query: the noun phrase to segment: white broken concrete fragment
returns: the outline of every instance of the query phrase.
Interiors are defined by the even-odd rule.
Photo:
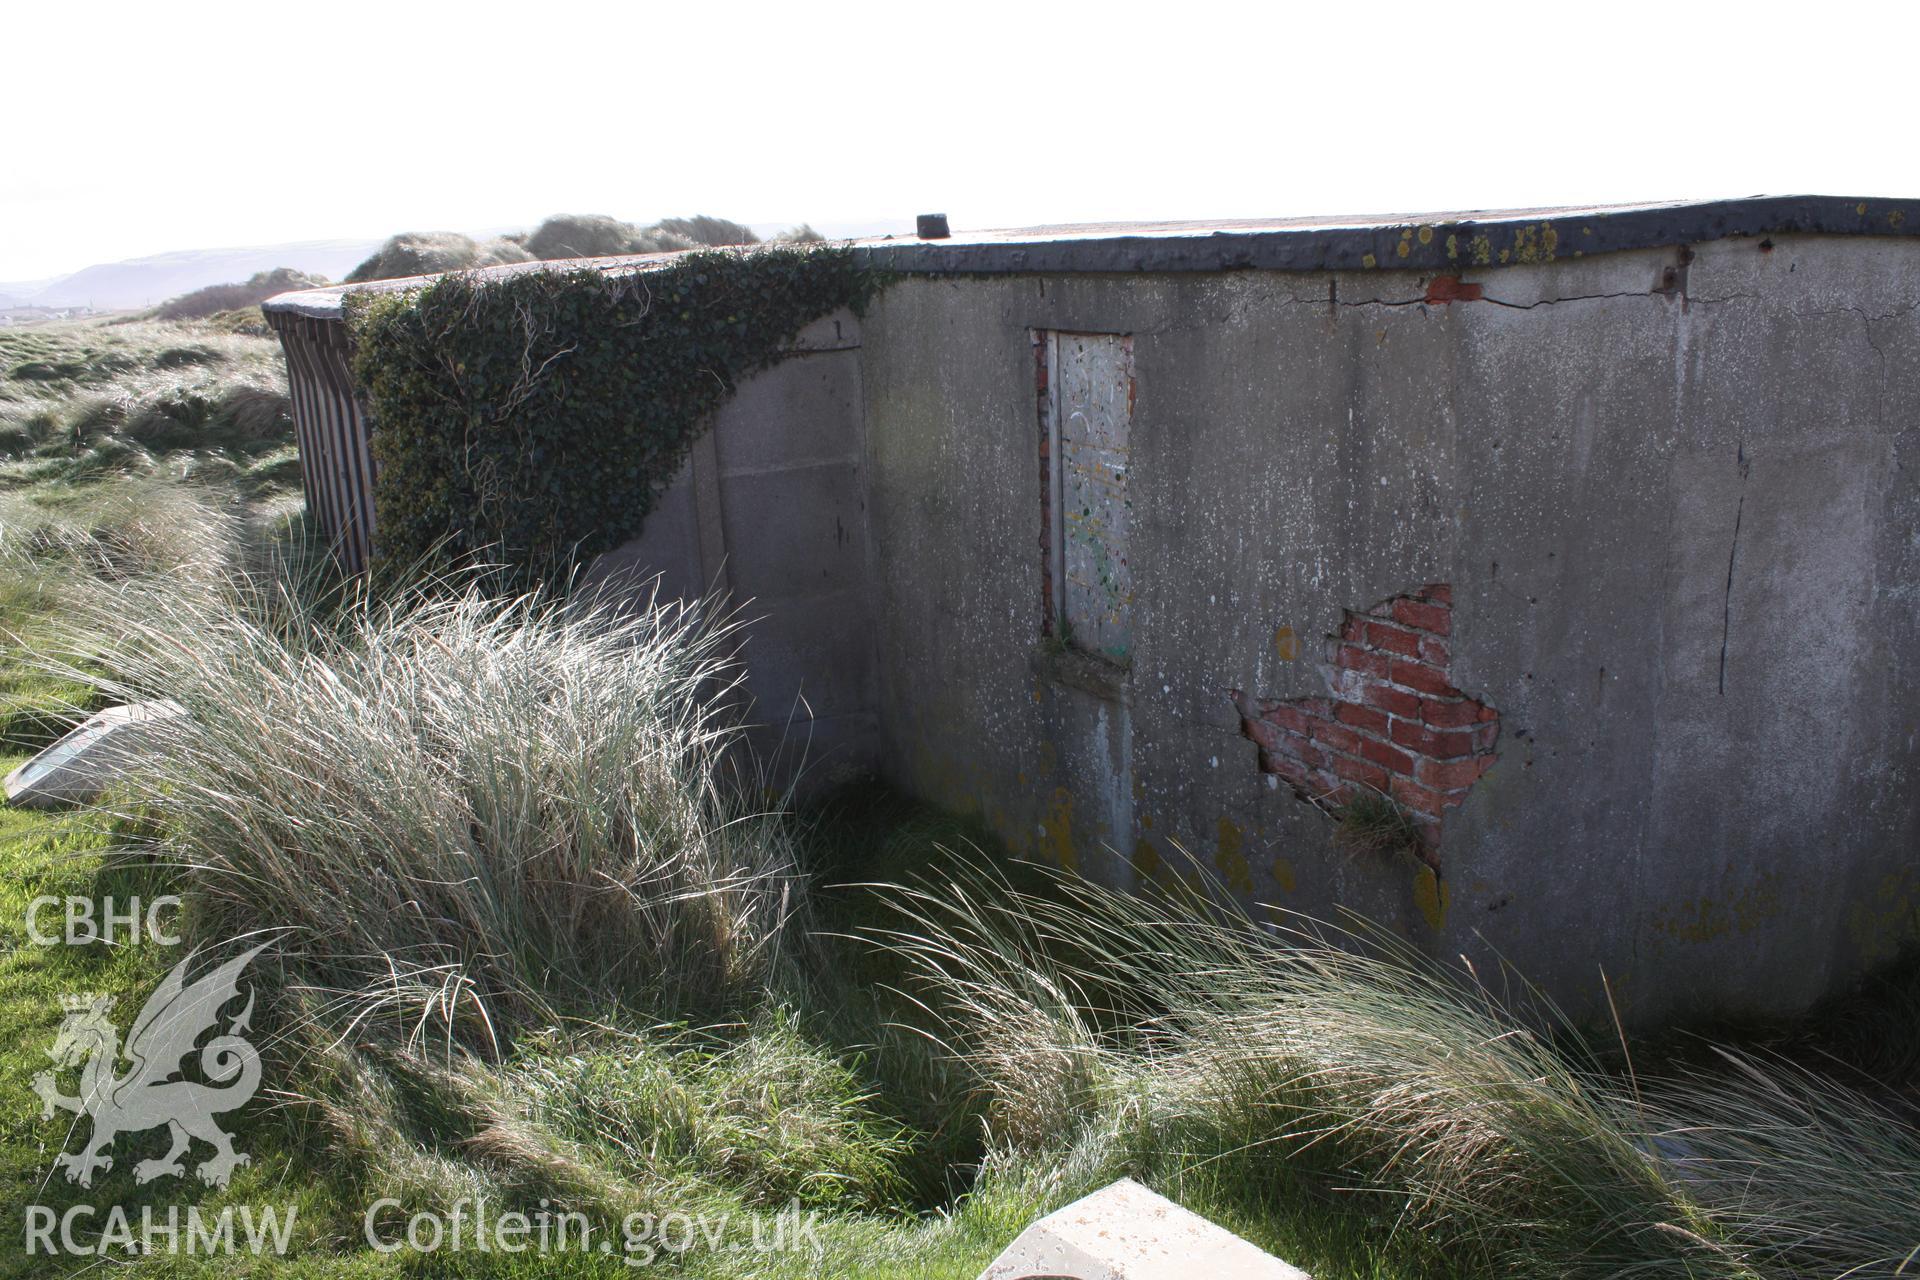
[[[97,713],[10,773],[3,782],[7,802],[24,807],[47,808],[83,804],[92,800],[147,755],[160,725],[184,714],[184,709],[172,701],[162,700],[116,706]]]
[[[1307,1274],[1129,1179],[1122,1179],[1032,1224],[979,1276],[981,1280],[1187,1280],[1311,1280]]]

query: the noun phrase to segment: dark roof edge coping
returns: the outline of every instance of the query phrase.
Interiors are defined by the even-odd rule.
[[[1777,234],[1864,236],[1920,236],[1920,200],[1818,196],[1764,196],[1714,201],[1429,215],[1406,218],[1307,219],[1233,223],[1115,224],[958,234],[948,240],[872,239],[851,242],[852,251],[865,265],[892,272],[965,275],[1051,273],[1213,272],[1250,269],[1307,272],[1389,270],[1458,272],[1560,261],[1623,251]],[[420,286],[432,276],[284,293],[262,304],[266,314],[337,318],[345,292],[401,290]],[[604,270],[645,270],[677,255],[659,254],[636,257],[525,263],[485,269],[490,276],[592,263]]]

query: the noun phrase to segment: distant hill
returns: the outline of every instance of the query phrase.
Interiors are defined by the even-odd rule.
[[[30,306],[59,307],[88,306],[101,311],[144,308],[208,286],[248,279],[260,273],[284,268],[338,280],[379,246],[378,240],[324,240],[268,246],[177,251],[115,263],[95,265],[47,282],[0,283],[0,308]]]

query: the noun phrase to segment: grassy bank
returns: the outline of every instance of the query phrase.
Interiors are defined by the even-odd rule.
[[[231,485],[250,498],[298,485],[290,409],[277,341],[262,336],[232,333],[215,323],[89,321],[0,329],[0,490],[131,475],[158,475],[171,480]]]

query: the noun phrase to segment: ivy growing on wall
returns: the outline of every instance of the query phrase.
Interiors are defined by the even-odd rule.
[[[694,440],[741,379],[771,363],[805,324],[840,307],[862,308],[873,286],[845,249],[773,249],[692,253],[647,270],[614,276],[590,269],[447,275],[421,289],[402,293],[349,295],[347,313],[355,344],[354,375],[370,409],[378,473],[375,501],[378,559],[391,566],[476,554],[502,562],[523,581],[547,579],[638,534],[655,499],[676,474]]]

